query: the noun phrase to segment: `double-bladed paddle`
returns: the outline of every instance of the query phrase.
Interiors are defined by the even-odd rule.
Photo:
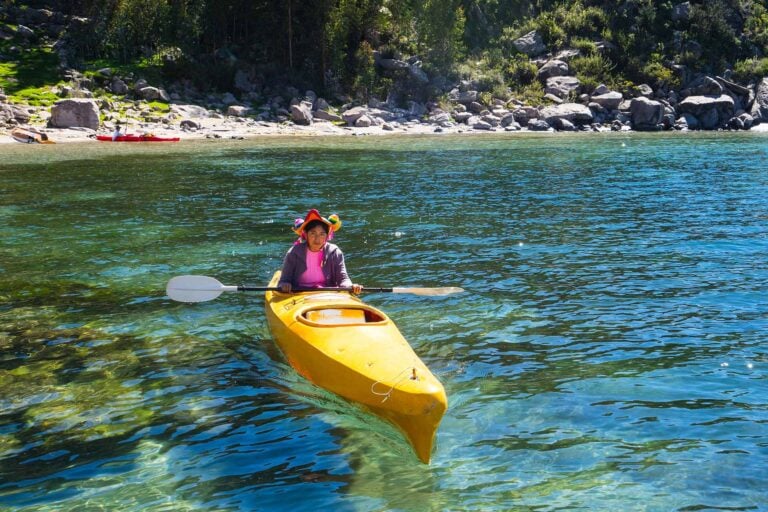
[[[261,287],[241,285],[224,285],[213,277],[194,275],[183,275],[170,279],[166,288],[167,295],[173,300],[183,302],[201,302],[213,300],[223,292],[236,291],[281,291],[276,287]],[[396,287],[392,288],[363,288],[363,292],[371,292],[400,293],[427,296],[440,296],[463,292],[462,288],[456,287],[422,288],[418,287]],[[321,287],[323,288],[295,289],[291,292],[344,291],[352,292],[352,287]]]

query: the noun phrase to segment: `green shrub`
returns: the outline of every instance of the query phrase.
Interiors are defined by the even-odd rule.
[[[683,51],[676,59],[679,64],[689,67],[693,69],[698,69],[701,65],[701,58],[691,51]]]
[[[522,35],[526,33],[526,25],[518,28],[507,26],[503,27],[496,43],[504,56],[508,58],[520,54],[514,45],[514,41]],[[530,28],[533,30],[534,26]]]
[[[561,48],[565,43],[567,34],[558,21],[551,13],[543,13],[537,20],[537,29],[546,45],[552,48]]]
[[[537,81],[531,83],[512,88],[512,92],[514,96],[525,104],[534,106],[543,104],[546,102],[544,88],[542,84]]]
[[[603,28],[609,25],[608,15],[599,7],[585,7],[581,1],[572,2],[570,6],[564,4],[555,9],[556,16],[564,30],[570,35],[581,36],[592,36],[600,33]]]
[[[598,86],[601,83],[610,83],[615,65],[607,58],[599,54],[591,54],[593,55],[580,56],[573,59],[570,63],[571,70],[578,77],[582,84],[589,84],[593,83]]]
[[[475,64],[471,61],[466,61],[459,63],[455,66],[454,71],[456,73],[457,77],[463,80],[470,80],[474,76],[475,72]]]
[[[571,42],[571,46],[575,49],[579,50],[581,54],[586,56],[598,53],[597,52],[597,45],[592,41],[588,39],[580,38],[574,38]]]
[[[739,81],[747,82],[753,80],[758,80],[768,75],[768,58],[751,58],[753,59],[748,59],[737,61],[733,69],[734,78]]]
[[[486,65],[490,68],[501,69],[505,62],[505,58],[503,53],[500,48],[489,48],[484,54],[484,60]]]
[[[644,79],[656,87],[667,86],[671,88],[676,88],[680,86],[680,78],[669,68],[657,61],[651,61],[643,67],[642,72]]]
[[[499,70],[491,69],[484,72],[476,78],[478,85],[478,90],[483,91],[489,91],[497,89],[499,86],[504,87],[505,85],[505,81],[501,71]]]
[[[763,54],[768,53],[768,9],[754,2],[752,8],[750,15],[746,19],[744,29],[745,33],[752,43],[756,45]]]
[[[508,82],[511,82],[522,86],[530,84],[535,81],[538,69],[536,64],[521,56],[518,56],[508,62],[504,70],[505,76]]]
[[[579,77],[581,88],[581,92],[588,94],[592,94],[596,88],[604,82],[590,76],[583,76]],[[577,98],[571,98],[571,100],[575,100]]]

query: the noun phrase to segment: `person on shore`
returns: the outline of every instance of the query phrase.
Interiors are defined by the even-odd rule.
[[[361,285],[353,283],[346,270],[344,256],[338,246],[330,242],[334,233],[340,229],[341,222],[337,214],[332,215],[327,218],[322,217],[317,209],[311,209],[303,219],[296,219],[293,230],[300,238],[287,252],[284,258],[281,275],[278,286],[282,292],[289,293],[294,289],[299,289],[330,287],[349,287],[354,294],[358,294],[364,289]]]
[[[123,135],[121,131],[121,125],[119,121],[115,123],[115,129],[112,135],[112,140],[114,141],[118,139],[119,137]]]

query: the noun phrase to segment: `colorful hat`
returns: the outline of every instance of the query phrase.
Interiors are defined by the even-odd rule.
[[[293,231],[301,237],[304,237],[304,228],[311,222],[317,220],[327,225],[329,229],[329,234],[331,235],[340,229],[342,223],[338,215],[334,214],[330,215],[327,219],[320,215],[317,209],[311,209],[304,218],[297,218],[294,222],[294,226]]]

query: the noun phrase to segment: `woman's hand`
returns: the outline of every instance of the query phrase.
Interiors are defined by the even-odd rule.
[[[281,292],[284,293],[291,293],[292,289],[292,284],[290,283],[284,283],[279,286]]]
[[[356,295],[358,295],[362,292],[363,288],[363,286],[359,284],[352,284],[352,293]]]

